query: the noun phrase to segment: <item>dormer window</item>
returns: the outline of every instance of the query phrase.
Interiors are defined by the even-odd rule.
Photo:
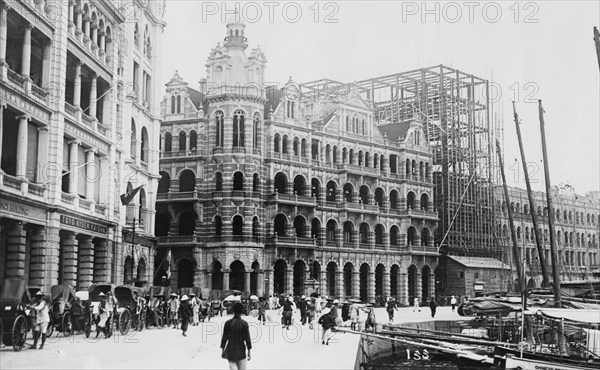
[[[181,95],[179,94],[173,94],[171,97],[171,114],[177,114],[181,113]]]
[[[286,117],[289,118],[295,118],[295,105],[296,103],[292,101],[286,101]]]

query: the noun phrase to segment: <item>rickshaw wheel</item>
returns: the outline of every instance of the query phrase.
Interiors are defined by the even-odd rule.
[[[70,312],[66,311],[63,316],[62,321],[62,332],[64,336],[70,336],[72,332],[72,316]]]
[[[15,321],[13,325],[12,332],[12,343],[14,351],[19,351],[23,348],[26,341],[28,331],[27,324],[27,318],[23,315],[19,315]]]
[[[119,329],[121,334],[123,335],[127,335],[128,333],[131,320],[131,314],[129,310],[125,309],[124,311],[119,314],[119,319],[118,317],[119,323]]]
[[[49,338],[53,334],[54,330],[54,325],[51,318],[49,323],[48,324],[46,332],[46,337]]]
[[[91,333],[92,321],[92,313],[90,312],[89,311],[87,316],[86,314],[85,324],[84,322],[85,328],[85,337],[88,339]]]
[[[156,324],[158,328],[163,328],[164,326],[164,322],[163,318],[159,315],[155,313],[156,319]]]

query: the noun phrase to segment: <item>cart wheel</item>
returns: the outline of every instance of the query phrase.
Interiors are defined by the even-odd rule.
[[[123,335],[127,335],[128,333],[131,321],[131,314],[129,310],[125,309],[124,311],[120,313],[118,318],[119,322],[119,327],[118,325],[121,334]]]
[[[72,329],[72,316],[70,312],[66,311],[63,316],[62,323],[62,332],[64,336],[70,336],[73,330]]]
[[[48,324],[46,332],[46,337],[49,338],[53,334],[54,328],[54,324],[51,318],[51,320]]]
[[[20,351],[24,346],[27,336],[28,331],[27,324],[27,320],[25,316],[19,315],[15,321],[13,325],[12,332],[12,343],[14,351]]]
[[[84,324],[85,336],[88,339],[91,333],[92,323],[92,313],[90,312],[86,316]]]
[[[156,323],[157,327],[162,329],[164,326],[164,321],[162,317],[160,315],[156,314]]]

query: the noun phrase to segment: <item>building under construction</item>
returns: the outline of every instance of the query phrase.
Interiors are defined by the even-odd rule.
[[[490,116],[492,111],[489,96],[489,81],[439,64],[439,66],[420,69],[358,81],[352,84],[344,84],[330,80],[319,80],[301,85],[303,99],[312,99],[321,94],[335,94],[338,90],[357,88],[364,99],[373,104],[378,124],[388,124],[417,118],[423,121],[430,144],[434,151],[434,203],[440,219],[436,235],[436,244],[442,255],[482,258],[489,257],[503,259],[502,247],[495,236],[493,179],[495,164],[495,153],[493,149],[495,131]],[[446,264],[443,257],[437,270],[440,293],[445,290],[443,285],[446,278]]]

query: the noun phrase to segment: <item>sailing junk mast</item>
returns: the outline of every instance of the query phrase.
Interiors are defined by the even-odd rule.
[[[555,303],[555,307],[561,307],[560,284],[558,269],[558,263],[554,225],[554,210],[552,205],[551,188],[547,152],[545,133],[544,111],[541,100],[538,100],[539,104],[539,116],[541,133],[543,157],[545,179],[548,214],[548,218],[550,245],[553,279],[553,288]]]
[[[535,240],[540,262],[542,277],[542,286],[547,287],[549,283],[547,268],[542,241],[541,229],[538,222],[534,200],[531,187],[529,175],[527,167],[527,162],[525,156],[518,115],[516,111],[515,103],[513,100],[513,108],[514,118],[522,163],[528,198],[535,236]],[[507,208],[510,208],[510,204],[507,198]]]
[[[519,258],[518,246],[511,207],[507,206],[510,226],[511,237],[513,246],[513,258],[515,262],[517,274],[519,280],[519,284],[521,292],[525,292],[526,288],[524,276],[522,267]],[[509,196],[504,169],[504,165],[501,150],[500,145],[498,141],[496,141],[496,145],[499,161],[499,165],[501,172],[503,183],[504,194],[506,201],[507,205],[511,204],[510,203]]]

